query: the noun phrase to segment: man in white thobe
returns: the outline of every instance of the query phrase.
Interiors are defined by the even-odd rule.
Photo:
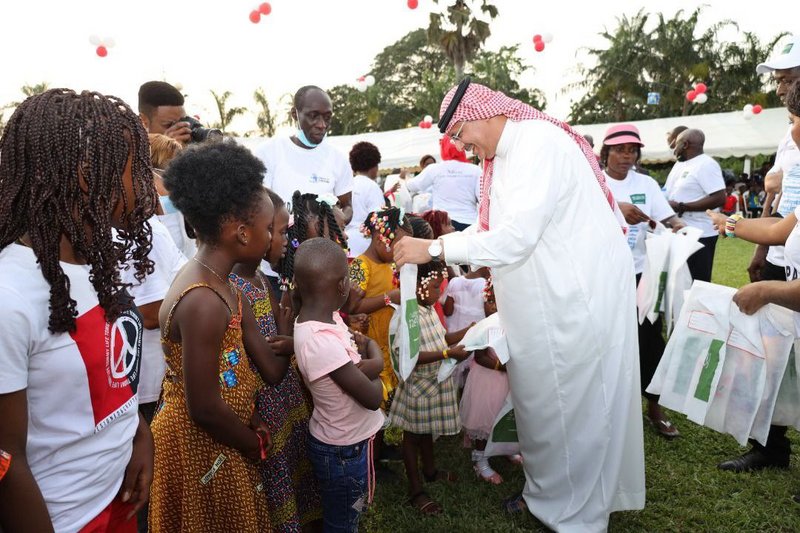
[[[643,442],[640,400],[634,267],[624,236],[619,210],[608,191],[589,145],[569,127],[516,100],[466,80],[447,94],[441,108],[440,130],[485,160],[478,233],[453,233],[435,241],[406,238],[396,244],[395,258],[398,264],[427,262],[436,257],[451,262],[491,267],[501,323],[506,332],[510,355],[508,372],[526,478],[523,499],[529,510],[543,523],[558,532],[605,532],[612,511],[642,509],[645,501]]]

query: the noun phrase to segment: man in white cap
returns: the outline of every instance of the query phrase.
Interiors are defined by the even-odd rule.
[[[507,510],[527,509],[547,526],[560,533],[595,533],[607,530],[610,512],[643,508],[645,499],[644,466],[633,259],[622,230],[628,228],[588,142],[567,125],[501,93],[466,80],[448,93],[441,105],[439,127],[460,149],[466,148],[484,160],[476,233],[456,232],[431,241],[406,237],[395,245],[396,264],[424,264],[434,258],[457,264],[464,263],[491,267],[500,322],[506,333],[510,356],[507,368],[526,480],[522,494],[508,502]]]
[[[776,209],[769,209],[769,204],[765,205],[761,216],[769,216],[774,210],[782,217],[792,213],[800,203],[800,151],[792,138],[790,125],[784,137],[778,146],[774,166],[766,175],[765,184],[768,191],[774,195],[780,193],[780,199]],[[752,448],[743,455],[723,462],[718,465],[720,469],[738,472],[748,472],[770,467],[785,469],[789,466],[791,449],[789,440],[786,436],[786,426],[772,425],[765,446],[751,439]],[[758,65],[756,70],[760,74],[770,73],[777,86],[776,93],[784,104],[786,95],[792,83],[800,79],[800,33],[779,46],[773,56],[767,61]],[[784,246],[758,246],[748,269],[751,281],[772,280],[786,281]]]

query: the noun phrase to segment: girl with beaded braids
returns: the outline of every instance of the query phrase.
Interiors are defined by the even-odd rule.
[[[398,279],[392,258],[394,244],[404,237],[414,234],[409,221],[400,208],[392,207],[387,209],[370,213],[362,224],[362,233],[372,240],[366,252],[353,260],[350,266],[351,283],[364,291],[364,297],[350,310],[354,314],[369,314],[368,336],[376,341],[384,354],[384,369],[381,376],[384,387],[384,399],[388,403],[397,384],[397,378],[392,368],[389,356],[389,324],[393,312],[392,303],[399,304],[400,296]],[[384,408],[389,408],[385,403]]]
[[[423,476],[428,483],[440,480],[451,482],[458,481],[454,473],[438,470],[434,462],[433,445],[433,435],[455,435],[461,430],[459,418],[457,388],[452,376],[440,383],[437,379],[441,362],[449,357],[462,362],[470,354],[461,346],[457,346],[469,328],[447,333],[432,305],[439,300],[441,283],[446,275],[445,265],[437,260],[418,266],[417,285],[417,300],[419,304],[420,350],[416,366],[408,378],[397,387],[389,417],[389,423],[403,430],[402,452],[408,481],[408,503],[423,514],[439,514],[442,508],[424,492],[418,464],[421,458]],[[394,351],[399,350],[399,335],[391,347]]]
[[[153,471],[153,438],[146,423],[139,415],[137,393],[141,352],[142,321],[120,281],[119,264],[130,263],[139,282],[154,268],[149,260],[151,230],[146,220],[153,215],[156,203],[147,136],[137,116],[121,99],[96,93],[54,89],[31,97],[18,106],[0,138],[0,296],[5,314],[0,326],[0,451],[10,462],[0,485],[0,531],[77,531],[89,525],[95,531],[136,531],[135,513],[146,503]]]

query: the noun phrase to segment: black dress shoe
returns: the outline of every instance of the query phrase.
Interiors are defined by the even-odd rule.
[[[770,458],[763,453],[754,449],[752,449],[743,455],[723,462],[717,465],[719,469],[738,473],[758,471],[767,468],[787,469],[789,466],[789,458],[782,459],[778,460]]]

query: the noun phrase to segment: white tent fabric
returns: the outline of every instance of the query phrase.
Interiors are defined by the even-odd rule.
[[[705,152],[714,157],[743,157],[774,153],[778,143],[788,129],[788,115],[785,108],[765,109],[748,120],[744,120],[742,111],[656,119],[633,122],[637,127],[645,146],[642,152],[642,162],[647,163],[667,162],[674,159],[666,143],[666,132],[679,125],[702,130],[706,137]],[[375,144],[382,153],[381,168],[385,169],[417,166],[422,155],[431,154],[439,161],[439,133],[434,124],[429,130],[416,127],[390,131],[341,136],[330,136],[325,140],[347,154],[355,143],[365,141]],[[592,135],[595,141],[595,149],[598,153],[605,132],[611,124],[578,125],[573,126],[579,133]],[[264,138],[238,138],[243,145],[253,148],[263,142]]]

